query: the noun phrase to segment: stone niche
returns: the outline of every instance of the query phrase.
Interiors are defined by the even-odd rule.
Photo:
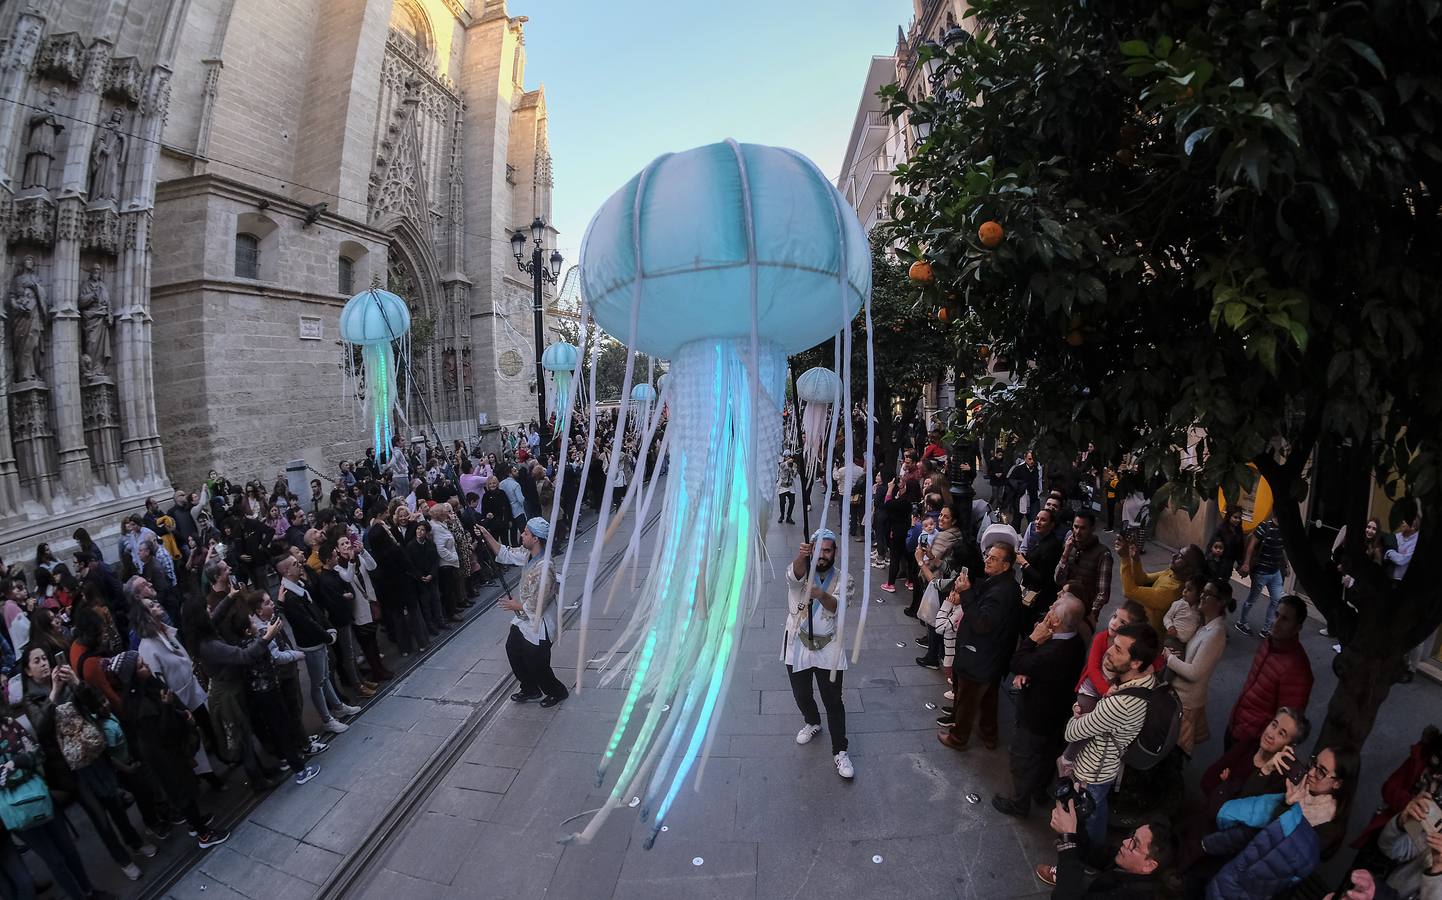
[[[35,71],[37,75],[71,83],[79,82],[84,74],[85,60],[85,47],[84,42],[78,33],[70,32],[50,36],[42,44],[36,58]]]

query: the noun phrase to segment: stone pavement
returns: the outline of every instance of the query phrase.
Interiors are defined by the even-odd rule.
[[[779,570],[794,554],[802,527],[774,524],[766,542],[777,571],[742,641],[738,666],[700,792],[685,792],[652,851],[641,848],[648,829],[630,809],[616,811],[590,847],[562,847],[556,839],[585,823],[572,817],[600,806],[606,794],[594,788],[594,767],[621,701],[621,689],[590,687],[553,710],[508,704],[466,753],[461,770],[448,775],[426,812],[394,841],[361,896],[552,898],[790,897],[801,895],[884,897],[1014,897],[1037,893],[1030,866],[1051,852],[1044,826],[1018,824],[992,811],[988,799],[1007,782],[1005,752],[974,749],[966,759],[936,743],[933,704],[943,704],[941,675],[916,667],[918,625],[900,615],[899,597],[876,591],[861,658],[846,674],[847,725],[857,778],[848,784],[835,773],[826,733],[804,748],[793,741],[800,722],[779,655],[784,602]],[[853,543],[853,572],[872,577],[859,543]],[[983,796],[978,805],[964,799],[971,791]]]
[[[590,847],[562,847],[556,838],[577,829],[606,796],[594,786],[594,766],[621,702],[621,689],[595,687],[596,673],[587,672],[585,690],[554,709],[506,703],[360,882],[363,898],[609,898],[857,896],[871,898],[1047,897],[1030,868],[1053,857],[1044,814],[1019,823],[992,810],[989,797],[1009,784],[1006,754],[1013,708],[1003,699],[1001,750],[974,748],[964,756],[938,745],[930,703],[943,704],[941,675],[915,666],[917,624],[901,615],[905,595],[883,595],[856,542],[852,571],[873,581],[873,600],[860,662],[847,671],[845,696],[855,781],[846,784],[835,774],[825,733],[804,748],[793,743],[800,722],[778,654],[784,598],[778,575],[802,536],[800,525],[772,525],[767,544],[776,570],[742,642],[738,667],[702,785],[683,794],[653,850],[641,848],[648,830],[631,810],[618,810]],[[503,647],[507,615],[489,612],[370,710],[319,759],[325,770],[311,785],[282,787],[170,894],[177,898],[242,896],[262,900],[312,896],[342,858],[356,849],[438,746],[455,735],[480,698],[508,673]],[[1352,833],[1377,798],[1378,787],[1420,731],[1427,711],[1442,708],[1442,688],[1426,679],[1395,689],[1368,744]],[[1212,686],[1211,741],[1200,746],[1190,779],[1221,751],[1221,732],[1257,642],[1233,632]],[[1330,645],[1310,620],[1304,635],[1318,680],[1309,713],[1319,721],[1333,686]],[[605,647],[624,610],[593,616],[592,649]],[[557,647],[557,672],[564,679],[574,679],[575,632]],[[1169,552],[1157,546],[1146,557],[1150,567],[1164,567]],[[627,583],[641,571],[622,570]]]

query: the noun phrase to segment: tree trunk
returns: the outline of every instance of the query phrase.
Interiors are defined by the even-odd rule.
[[[1325,718],[1317,735],[1314,751],[1330,746],[1349,746],[1360,750],[1374,726],[1379,709],[1388,696],[1395,679],[1403,667],[1401,656],[1395,653],[1386,658],[1366,654],[1345,645],[1333,665],[1338,677],[1338,684],[1328,704]]]
[[[1347,468],[1354,476],[1346,501],[1347,544],[1345,558],[1355,584],[1343,594],[1341,573],[1331,558],[1319,558],[1308,535],[1294,487],[1302,472],[1301,462],[1294,458],[1279,464],[1268,452],[1254,461],[1273,489],[1275,515],[1283,535],[1286,556],[1309,599],[1325,618],[1330,631],[1344,644],[1333,667],[1339,679],[1315,744],[1318,749],[1332,743],[1346,744],[1360,751],[1375,723],[1377,712],[1404,667],[1404,654],[1436,629],[1442,616],[1442,593],[1435,588],[1437,561],[1428,556],[1423,546],[1427,537],[1419,535],[1419,546],[1404,580],[1396,585],[1362,554],[1362,539],[1372,487],[1372,469],[1364,446],[1351,449]]]

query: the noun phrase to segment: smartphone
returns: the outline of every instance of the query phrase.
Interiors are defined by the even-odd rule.
[[[1299,784],[1305,779],[1315,762],[1315,757],[1305,765],[1301,763],[1300,759],[1294,758],[1285,776],[1288,781],[1294,785]]]
[[[961,577],[969,580],[969,567],[962,566],[960,570]]]
[[[55,653],[52,658],[52,669],[58,669],[69,664],[67,654],[63,651]]]

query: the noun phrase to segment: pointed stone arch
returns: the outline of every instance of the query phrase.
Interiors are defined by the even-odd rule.
[[[408,217],[393,220],[387,229],[391,236],[387,257],[387,289],[406,299],[412,315],[410,385],[412,393],[411,425],[417,428],[425,424],[424,413],[414,398],[418,393],[433,417],[439,415],[441,361],[449,338],[442,327],[445,320],[443,295],[440,286],[440,274],[430,243],[416,222]]]

